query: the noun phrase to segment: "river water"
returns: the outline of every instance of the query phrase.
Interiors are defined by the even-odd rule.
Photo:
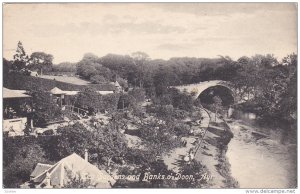
[[[239,120],[229,123],[234,136],[228,146],[227,156],[231,167],[232,176],[239,182],[240,188],[296,188],[297,171],[296,164],[296,151],[297,147],[294,145],[284,145],[280,143],[277,140],[269,138],[264,138],[258,139],[253,136],[251,132],[254,129],[249,125]]]

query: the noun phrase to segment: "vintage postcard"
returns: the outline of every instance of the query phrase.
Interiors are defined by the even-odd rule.
[[[3,112],[2,129],[3,157],[2,188],[10,189],[40,190],[44,189],[81,188],[97,189],[120,188],[146,188],[249,189],[247,193],[255,189],[279,189],[286,193],[294,193],[297,186],[297,22],[298,9],[297,3],[278,3],[3,3]]]

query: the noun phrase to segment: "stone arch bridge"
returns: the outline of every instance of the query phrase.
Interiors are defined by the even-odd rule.
[[[193,95],[194,100],[198,99],[199,98],[201,102],[208,103],[208,104],[213,103],[213,98],[214,96],[218,96],[221,98],[223,107],[224,106],[228,106],[234,104],[236,100],[235,99],[234,91],[232,87],[230,82],[228,82],[220,80],[214,80],[210,81],[207,81],[194,84],[185,85],[177,86],[173,86],[173,88],[175,88],[182,92],[186,92]]]

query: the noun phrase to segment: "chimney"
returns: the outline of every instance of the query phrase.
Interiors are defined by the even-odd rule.
[[[89,150],[85,149],[85,153],[84,157],[85,161],[89,162],[88,161],[88,151]]]

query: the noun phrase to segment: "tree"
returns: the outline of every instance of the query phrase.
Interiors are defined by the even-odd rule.
[[[22,70],[23,69],[27,69],[27,67],[29,63],[29,58],[25,51],[25,50],[21,42],[19,40],[17,47],[16,53],[13,57],[12,69],[18,71]]]
[[[260,115],[266,118],[276,118],[276,121],[281,123],[288,122],[284,125],[289,125],[288,123],[293,121],[292,117],[295,117],[297,104],[296,103],[296,96],[297,70],[296,72],[297,56],[295,55],[290,55],[282,60],[284,65],[278,65],[271,68],[267,70],[264,77],[265,81],[263,85],[261,83],[262,91],[255,101],[258,103],[261,110]]]
[[[145,64],[149,59],[149,55],[143,52],[139,51],[137,52],[135,52],[131,54],[131,56],[133,59],[133,61],[137,68],[137,79],[139,83],[139,87],[142,87],[143,85],[143,79],[144,73],[143,69]]]
[[[108,68],[112,71],[113,71],[118,75],[125,79],[128,77],[128,74],[131,69],[135,67],[131,57],[127,55],[125,56],[113,54],[109,54],[105,56],[101,58],[100,57],[100,62],[104,67]]]
[[[132,53],[131,56],[135,61],[136,63],[137,61],[139,66],[140,64],[142,65],[144,61],[149,60],[149,55],[147,53],[139,51]]]
[[[90,79],[92,83],[96,84],[108,82],[107,81],[102,75],[95,75],[90,78]]]
[[[12,68],[12,62],[7,60],[4,58],[3,59],[3,77],[4,75],[3,79],[6,80],[6,75],[7,77],[9,73]]]
[[[36,126],[44,126],[48,121],[52,121],[58,119],[62,119],[61,116],[61,110],[59,106],[54,102],[50,94],[50,93],[44,91],[41,87],[37,86],[36,87],[32,87],[30,91],[31,97],[32,95],[33,109],[35,110],[33,118]]]
[[[128,88],[128,84],[127,80],[122,78],[118,76],[117,76],[116,80],[120,85],[122,88],[127,89]]]
[[[140,135],[141,137],[144,141],[146,146],[153,151],[155,155],[152,157],[159,156],[163,153],[167,152],[179,146],[179,141],[177,141],[174,137],[175,135],[174,126],[164,122],[161,120],[157,119],[153,119],[144,123],[140,126]]]
[[[193,100],[191,95],[190,95],[186,92],[181,92],[177,89],[175,88],[166,88],[163,95],[160,96],[156,98],[154,98],[155,103],[159,105],[171,105],[175,108],[182,109],[180,110],[185,110],[189,111],[193,109]]]
[[[153,78],[154,82],[154,83],[155,88],[156,96],[160,96],[166,93],[167,87],[170,86],[170,81],[169,72],[168,72],[161,66],[154,76]]]
[[[93,112],[96,110],[100,110],[103,108],[103,104],[101,99],[101,95],[99,93],[98,94],[94,88],[87,87],[76,95],[75,104],[75,106],[85,109],[87,109],[91,112]]]
[[[103,105],[102,110],[112,111],[116,110],[119,102],[120,96],[120,94],[118,93],[112,93],[114,94],[110,94],[102,96],[101,97]]]
[[[90,154],[97,154],[96,161],[97,163],[101,158],[106,157],[107,159],[107,166],[110,166],[111,161],[113,157],[122,157],[126,153],[127,147],[127,143],[123,135],[119,130],[120,126],[118,122],[111,121],[108,125],[96,129],[91,127],[88,129],[83,124],[77,123],[71,126],[62,127],[57,130],[60,134],[57,147],[57,152],[61,158],[69,155],[74,152],[80,155],[84,155],[85,149],[88,149]]]
[[[134,89],[128,92],[128,94],[135,98],[136,102],[137,102],[139,103],[144,101],[145,99],[145,90],[142,88],[134,88]]]
[[[97,63],[84,60],[81,60],[77,65],[77,69],[76,73],[80,76],[85,79],[90,80],[91,77],[97,74],[97,68],[96,70]]]
[[[256,96],[260,93],[266,88],[268,81],[265,79],[270,76],[270,73],[274,67],[278,65],[277,59],[271,54],[266,55],[256,55],[249,58],[245,57],[241,57],[238,61],[239,66],[238,67],[236,76],[232,80],[236,89],[236,94],[240,96],[241,99],[247,101]]]
[[[296,123],[297,102],[297,90],[294,88],[297,88],[297,56],[296,54],[292,54],[290,55],[289,55],[283,59],[283,64],[286,65],[289,71],[288,75],[286,78],[287,86],[283,92],[281,97],[280,104],[281,110],[287,120],[289,120],[294,123]]]
[[[117,107],[119,109],[129,109],[133,107],[134,106],[136,106],[136,100],[132,95],[126,94],[122,94],[119,99]]]
[[[34,70],[37,69],[39,70],[41,75],[42,75],[43,71],[50,71],[52,70],[53,62],[52,64],[53,59],[53,55],[44,53],[45,52],[33,52],[30,57],[29,62],[30,60],[30,69]]]
[[[97,78],[93,77],[98,75],[101,76],[102,76],[108,81],[112,80],[113,74],[110,69],[106,67],[101,64],[101,61],[96,55],[88,53],[89,54],[85,54],[83,58],[80,62],[77,63],[76,71],[78,75],[85,79],[90,80],[93,78],[92,82],[96,82],[98,83],[100,81],[95,81],[100,77],[95,77]]]
[[[85,126],[79,123],[75,123],[74,125],[70,125],[65,127],[59,128],[57,130],[60,134],[58,138],[57,151],[60,158],[63,158],[75,152],[76,153],[83,156],[84,154],[85,149],[89,149],[89,150],[94,148],[93,145],[92,136],[93,138],[92,132],[88,131]]]
[[[127,152],[127,143],[125,138],[123,134],[121,133],[120,132],[122,124],[120,126],[120,123],[115,120],[113,121],[112,121],[107,125],[103,127],[96,129],[93,133],[92,143],[94,146],[94,150],[97,154],[99,156],[103,158],[104,156],[107,160],[107,166],[110,166],[112,159],[117,157],[119,158],[123,158]]]
[[[53,65],[52,70],[55,72],[76,72],[76,63],[67,62],[63,62],[56,65]]]
[[[4,167],[3,175],[3,179],[4,187],[7,188],[17,188],[24,182],[29,180],[33,167],[38,163],[48,163],[48,162],[45,158],[45,154],[41,147],[39,145],[32,143],[26,145],[24,144],[17,149],[15,154],[14,155],[14,160],[9,162],[8,166]]]

